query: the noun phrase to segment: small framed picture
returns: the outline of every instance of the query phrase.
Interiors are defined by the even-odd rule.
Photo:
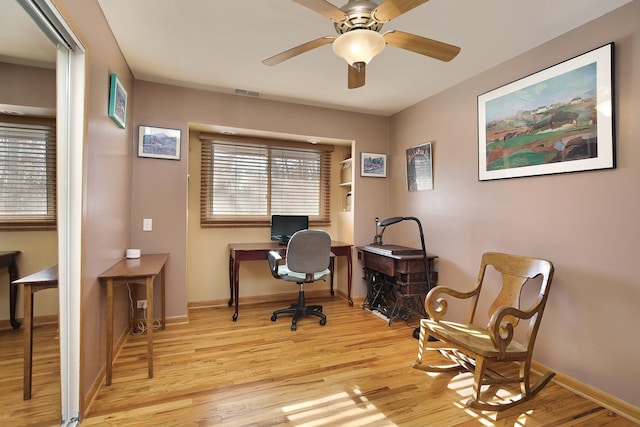
[[[173,160],[180,160],[180,152],[181,130],[140,125],[139,128],[138,157],[143,157]]]
[[[120,127],[124,129],[126,126],[127,102],[127,91],[115,73],[111,73],[110,92],[108,112],[109,117]]]
[[[376,177],[383,178],[387,176],[387,167],[386,154],[375,153],[361,152],[361,165],[360,176],[365,177]]]
[[[407,189],[411,192],[415,191],[432,190],[433,186],[432,161],[432,143],[428,142],[424,144],[412,147],[406,150],[407,184]]]

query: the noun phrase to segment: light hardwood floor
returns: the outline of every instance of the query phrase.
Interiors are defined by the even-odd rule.
[[[417,351],[417,341],[410,336],[415,325],[396,320],[391,328],[384,321],[359,307],[349,307],[345,301],[336,297],[319,299],[328,318],[326,326],[320,326],[315,318],[300,319],[297,332],[290,331],[290,318],[284,317],[271,323],[270,313],[287,303],[241,304],[238,322],[231,322],[232,308],[191,308],[189,324],[171,325],[155,334],[154,379],[146,379],[146,340],[144,336],[130,336],[114,362],[113,385],[101,387],[81,425],[154,426],[472,426],[630,426],[635,424],[552,382],[530,402],[500,413],[469,410],[464,404],[472,390],[471,374],[447,374],[433,375],[410,368]],[[1,358],[3,414],[0,425],[12,421],[12,425],[55,425],[60,399],[52,395],[60,390],[55,383],[44,381],[58,372],[57,364],[40,355],[35,360],[33,398],[30,403],[22,402],[21,351],[13,349],[13,356]],[[4,342],[22,334],[8,331],[0,336]],[[46,331],[36,331],[36,349],[46,346],[38,337]]]
[[[61,417],[59,338],[57,332],[57,324],[51,323],[43,325],[35,325],[33,331],[33,339],[34,351],[33,355],[32,400],[23,401],[23,365],[24,343],[23,329],[13,330],[9,328],[0,330],[0,426],[59,426]]]

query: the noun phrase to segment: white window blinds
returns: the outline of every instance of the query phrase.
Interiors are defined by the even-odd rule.
[[[55,125],[26,124],[5,122],[0,122],[0,228],[11,229],[56,228],[56,149]]]
[[[309,147],[303,144],[279,143],[222,141],[215,139],[203,139],[202,143],[201,160],[201,226],[243,225],[250,226],[269,224],[271,215],[278,214],[308,215],[311,223],[315,225],[328,224],[330,219],[330,182],[331,152],[325,147]]]

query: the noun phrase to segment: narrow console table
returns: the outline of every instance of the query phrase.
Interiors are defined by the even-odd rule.
[[[9,275],[9,290],[10,318],[10,322],[13,329],[18,329],[20,326],[15,317],[15,313],[17,300],[17,289],[11,285],[14,281],[18,279],[19,277],[16,259],[21,252],[19,251],[4,251],[0,253],[0,268],[7,268]]]
[[[115,284],[126,284],[139,279],[145,280],[146,285],[147,315],[146,319],[147,327],[148,378],[153,378],[153,329],[154,297],[153,286],[155,277],[159,275],[160,279],[161,329],[165,329],[165,265],[169,257],[169,254],[148,254],[136,259],[123,259],[98,276],[102,284],[106,286],[107,306],[106,361],[106,386],[111,385],[112,379],[113,349],[113,308],[114,302],[113,289]]]
[[[229,273],[230,299],[227,304],[230,306],[235,302],[235,311],[231,320],[236,321],[238,317],[239,301],[239,270],[241,261],[262,260],[268,260],[268,252],[276,250],[282,253],[283,256],[286,251],[286,246],[280,244],[276,241],[265,243],[229,243]],[[331,241],[331,251],[337,256],[345,256],[347,259],[348,273],[348,302],[350,306],[354,305],[351,297],[352,279],[352,258],[351,251],[352,245],[347,243]],[[334,295],[333,284],[333,263],[330,267],[331,271],[331,295]]]
[[[12,288],[17,288],[18,285],[24,285],[24,350],[23,399],[27,400],[31,399],[32,373],[33,337],[33,294],[38,291],[46,289],[58,287],[58,267],[56,265],[12,282]]]
[[[429,289],[425,271],[425,265],[422,250],[390,244],[358,246],[358,258],[363,261],[364,277],[367,283],[367,298],[363,305],[363,309],[368,305],[370,309],[379,311],[389,318],[389,325],[391,325],[394,318],[400,317],[400,309],[405,306],[406,300],[412,297],[422,297],[422,303]],[[431,288],[437,284],[437,273],[433,270],[436,255],[427,254],[427,267],[429,271],[431,280]],[[420,313],[424,311],[423,307],[419,306]]]

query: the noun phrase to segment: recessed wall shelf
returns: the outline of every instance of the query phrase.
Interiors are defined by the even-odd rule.
[[[341,165],[340,178],[340,182],[339,186],[342,187],[342,196],[343,200],[342,205],[342,212],[351,212],[351,202],[352,192],[351,188],[352,184],[352,158],[350,157],[346,159],[339,162]]]

